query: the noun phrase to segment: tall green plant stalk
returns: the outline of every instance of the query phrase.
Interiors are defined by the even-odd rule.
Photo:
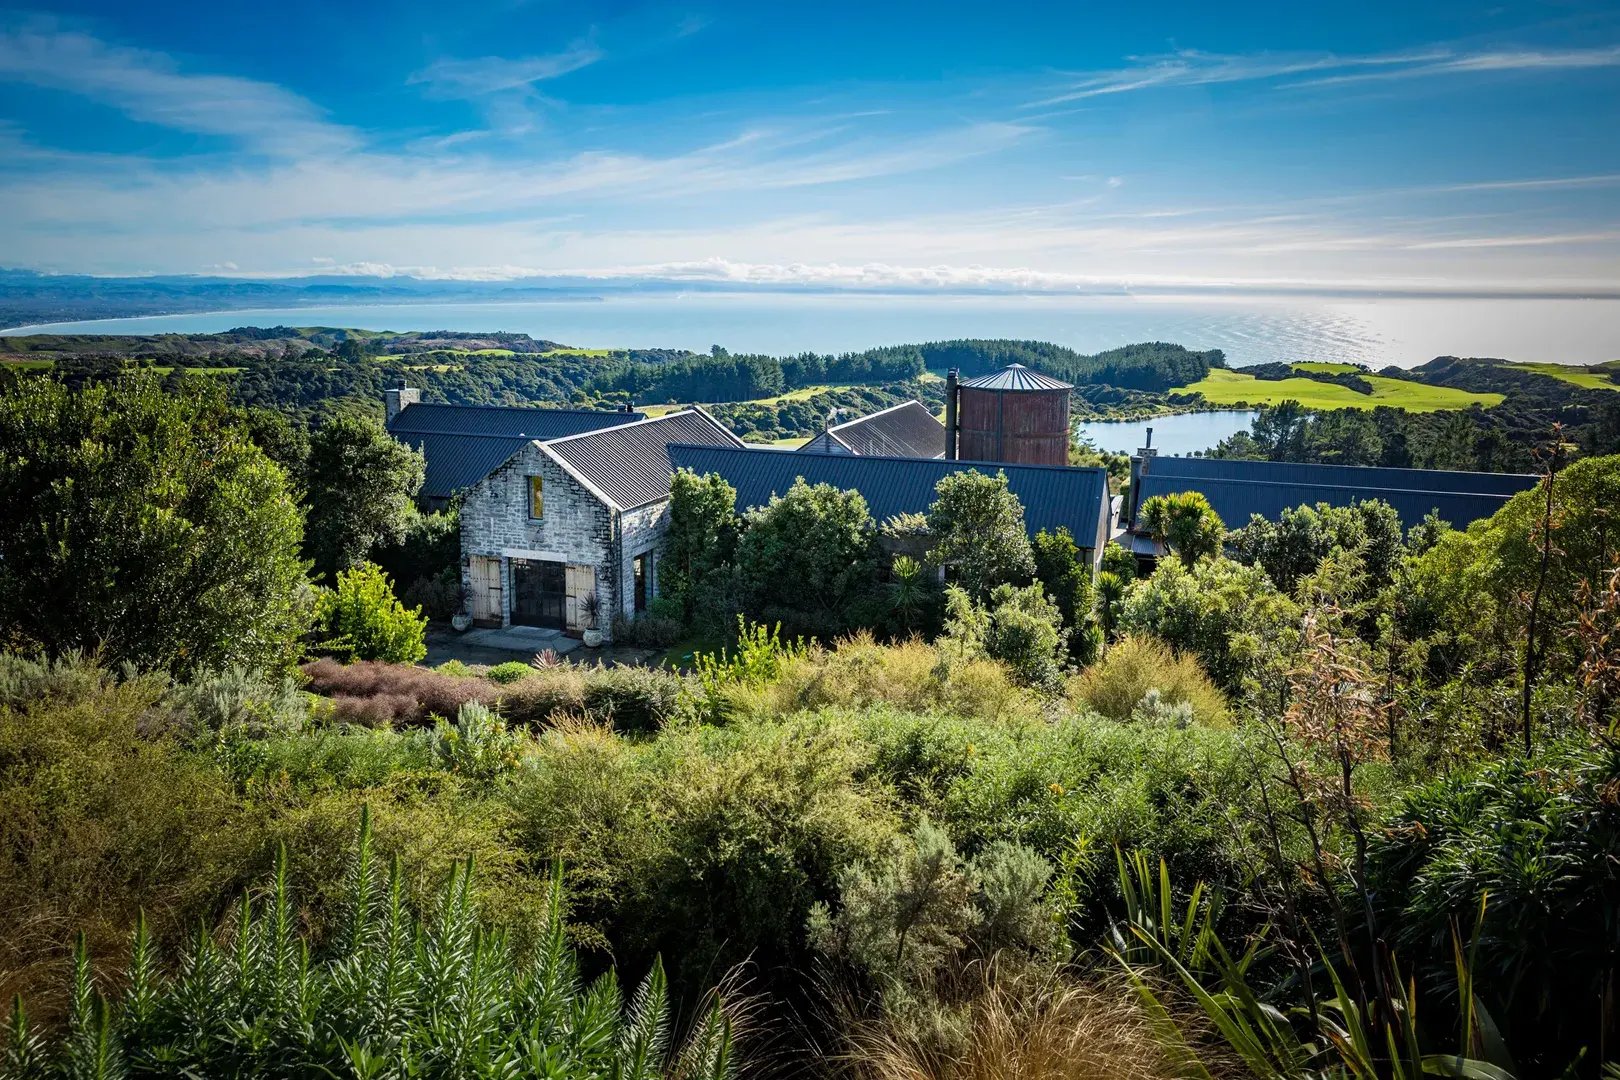
[[[1522,678],[1521,707],[1521,724],[1526,756],[1533,751],[1531,707],[1534,683],[1539,670],[1538,629],[1539,616],[1553,552],[1554,485],[1562,460],[1563,441],[1561,424],[1553,424],[1551,447],[1537,455],[1542,459],[1541,484],[1544,494],[1543,510],[1538,529],[1540,536],[1537,577],[1529,606]]]
[[[662,965],[657,960],[626,1006],[612,970],[585,986],[567,939],[561,868],[552,871],[547,912],[532,953],[519,955],[502,932],[483,928],[475,914],[472,861],[456,864],[430,917],[420,919],[407,905],[398,860],[383,875],[374,855],[370,815],[363,812],[349,874],[343,926],[317,959],[295,932],[284,850],[265,897],[243,896],[228,932],[217,936],[200,927],[170,975],[163,975],[144,918],[133,933],[126,992],[115,1002],[98,991],[82,936],[75,950],[69,1019],[63,1031],[37,1032],[17,999],[0,1058],[0,1078],[82,1080],[182,1076],[243,1078],[350,1076],[376,1080],[415,1077],[575,1080],[729,1080],[735,1069],[734,1014],[717,995],[688,1039],[676,1047],[672,1037],[673,1012]]]

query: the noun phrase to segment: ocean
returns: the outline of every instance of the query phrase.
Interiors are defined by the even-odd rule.
[[[1492,356],[1515,360],[1587,364],[1620,358],[1620,300],[1336,298],[1288,299],[1091,296],[990,296],[671,292],[546,301],[307,307],[112,319],[15,328],[4,334],[217,332],[239,326],[318,325],[385,330],[515,331],[579,347],[656,347],[780,354],[851,351],[879,345],[959,338],[1008,338],[1052,341],[1089,353],[1133,342],[1168,341],[1199,349],[1221,348],[1232,366],[1278,361],[1319,360],[1411,367],[1440,355]]]

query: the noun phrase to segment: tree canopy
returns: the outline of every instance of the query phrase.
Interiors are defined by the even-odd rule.
[[[306,547],[318,574],[330,576],[363,562],[378,544],[400,544],[414,518],[414,497],[424,481],[424,455],[393,438],[375,421],[345,415],[322,424],[311,440],[306,470],[306,490],[309,506]]]
[[[928,557],[932,566],[940,567],[974,599],[981,599],[998,583],[1026,583],[1035,570],[1034,557],[1027,534],[1022,504],[1009,488],[1004,471],[991,476],[975,470],[963,470],[943,477],[936,486],[936,500],[927,512],[928,528],[933,541]]]
[[[285,473],[255,446],[216,386],[196,380],[174,393],[153,376],[134,376],[75,392],[48,378],[24,380],[0,396],[0,497],[7,509],[7,527],[0,530],[0,631],[10,648],[97,652],[110,661],[184,672],[238,664],[264,667],[290,664],[310,614],[299,553],[304,524]]]

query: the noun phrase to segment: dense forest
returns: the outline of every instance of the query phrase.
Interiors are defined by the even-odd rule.
[[[1493,407],[1422,413],[1386,407],[1310,411],[1291,401],[1261,408],[1250,431],[1228,438],[1210,451],[1212,456],[1361,465],[1489,471],[1531,471],[1535,453],[1557,426],[1572,456],[1620,453],[1620,392],[1604,389],[1581,389],[1538,374],[1500,368],[1501,377],[1478,375],[1489,364],[1440,360],[1416,370],[1426,378],[1456,378],[1445,385],[1507,393],[1504,403]]]
[[[1078,385],[1104,385],[1129,390],[1162,392],[1203,379],[1211,369],[1227,366],[1221,350],[1193,351],[1178,345],[1159,342],[1128,345],[1089,356],[1048,342],[993,340],[955,340],[918,346],[929,369],[958,367],[968,376],[981,375],[1016,362]]]
[[[717,345],[707,354],[658,349],[606,350],[577,349],[520,334],[435,332],[388,333],[324,328],[240,328],[220,334],[138,336],[48,335],[0,338],[0,375],[52,370],[72,386],[108,379],[134,367],[156,368],[174,382],[198,373],[223,381],[239,404],[276,409],[310,420],[353,411],[375,414],[384,388],[406,382],[423,388],[425,400],[472,404],[592,405],[750,402],[819,386],[860,387],[933,401],[940,394],[922,378],[955,365],[971,377],[1017,361],[1077,383],[1076,415],[1158,411],[1167,407],[1161,391],[1199,378],[1224,362],[1218,351],[1199,353],[1166,344],[1133,345],[1092,356],[1040,342],[964,341],[883,347],[838,355],[806,353],[785,357],[734,355]],[[827,397],[810,410],[800,401],[749,407],[746,429],[774,439],[809,434],[808,413],[845,407],[855,399],[848,393]]]

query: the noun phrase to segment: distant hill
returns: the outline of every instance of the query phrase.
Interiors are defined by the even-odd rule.
[[[48,323],[169,314],[332,305],[400,303],[430,299],[442,302],[597,298],[601,288],[584,281],[459,282],[410,278],[333,275],[274,280],[198,276],[106,277],[40,274],[32,271],[0,269],[0,329]]]
[[[1017,361],[1077,384],[1076,415],[1097,415],[1119,410],[1151,411],[1164,407],[1163,391],[1225,366],[1220,351],[1197,352],[1169,343],[1142,343],[1088,356],[1046,341],[964,340],[881,347],[835,355],[807,353],[784,357],[651,349],[581,349],[521,334],[436,331],[395,333],[328,327],[241,327],[217,334],[109,335],[24,335],[0,338],[0,370],[52,370],[72,382],[103,379],[132,366],[154,367],[178,378],[191,371],[227,380],[237,401],[311,416],[348,408],[376,410],[383,388],[405,381],[423,388],[425,399],[474,404],[757,402],[809,387],[845,386],[884,388],[886,395],[934,396],[924,382],[928,371],[955,366],[971,377]],[[804,417],[784,415],[751,420],[760,430],[799,431]],[[774,408],[803,411],[804,406],[783,404]]]

